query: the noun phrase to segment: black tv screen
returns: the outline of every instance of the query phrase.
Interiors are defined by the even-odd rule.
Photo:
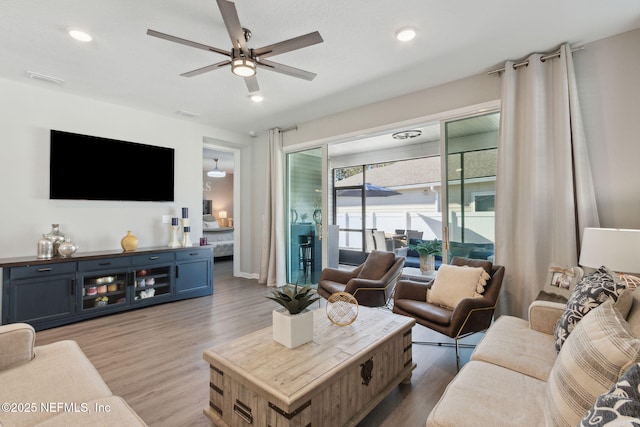
[[[174,149],[66,132],[52,129],[50,133],[50,199],[102,200],[123,201],[174,201]]]

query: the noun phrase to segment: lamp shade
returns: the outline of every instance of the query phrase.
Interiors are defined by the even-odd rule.
[[[600,228],[584,228],[579,264],[586,267],[597,268],[604,266],[615,272],[622,273],[640,273],[640,230]]]
[[[222,219],[226,219],[227,217],[227,211],[223,210],[220,210],[218,216]]]

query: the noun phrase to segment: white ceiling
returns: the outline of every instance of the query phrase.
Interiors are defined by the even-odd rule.
[[[518,59],[534,51],[545,51],[565,42],[578,45],[640,27],[640,1],[634,0],[466,0],[446,1],[424,0],[360,0],[338,1],[298,0],[235,0],[240,23],[253,32],[249,47],[257,48],[318,30],[324,39],[323,43],[269,58],[274,61],[316,73],[318,77],[311,82],[260,69],[257,76],[265,101],[260,104],[251,103],[243,79],[233,75],[228,67],[190,78],[182,78],[179,74],[221,61],[227,57],[145,35],[148,28],[227,50],[231,45],[215,0],[1,0],[0,5],[0,78],[90,97],[176,117],[179,109],[201,114],[196,118],[183,118],[242,133],[261,132],[276,126],[284,127],[493,69],[506,59]],[[405,45],[394,39],[394,31],[407,24],[418,29],[418,37]],[[79,27],[93,34],[94,41],[85,45],[72,39],[66,33],[66,27]],[[63,79],[64,83],[57,85],[25,77],[27,70]]]

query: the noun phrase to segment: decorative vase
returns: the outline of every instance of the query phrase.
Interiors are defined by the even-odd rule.
[[[422,274],[426,274],[435,271],[435,256],[433,255],[420,255],[420,270]]]
[[[59,255],[63,257],[67,257],[72,255],[77,251],[78,247],[75,243],[71,242],[70,238],[66,237],[64,242],[60,243],[58,250]]]
[[[48,259],[52,258],[53,254],[53,242],[49,239],[48,239],[46,234],[43,234],[43,238],[38,241],[37,250],[37,259]]]
[[[139,241],[137,237],[129,230],[126,236],[121,239],[121,245],[123,249],[125,252],[134,251],[137,249]]]
[[[52,229],[49,233],[45,235],[46,238],[52,241],[53,245],[53,256],[58,256],[58,249],[61,243],[65,241],[66,236],[59,230],[59,224],[52,224]]]
[[[301,313],[292,315],[284,308],[273,310],[272,315],[272,319],[273,339],[277,342],[289,348],[295,348],[313,340],[313,329],[314,324],[313,319],[314,315],[313,311],[305,310]]]

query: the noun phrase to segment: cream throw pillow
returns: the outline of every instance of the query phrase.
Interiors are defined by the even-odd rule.
[[[631,365],[640,361],[640,340],[634,337],[629,325],[609,298],[602,304],[588,312],[567,338],[560,351],[548,378],[546,402],[547,408],[545,412],[547,425],[562,426],[576,426],[591,407],[595,404],[597,397],[611,388]]]
[[[434,283],[427,294],[427,302],[452,309],[455,308],[461,299],[471,297],[480,297],[483,292],[486,281],[490,279],[489,274],[481,267],[457,266],[442,264],[438,270]]]

